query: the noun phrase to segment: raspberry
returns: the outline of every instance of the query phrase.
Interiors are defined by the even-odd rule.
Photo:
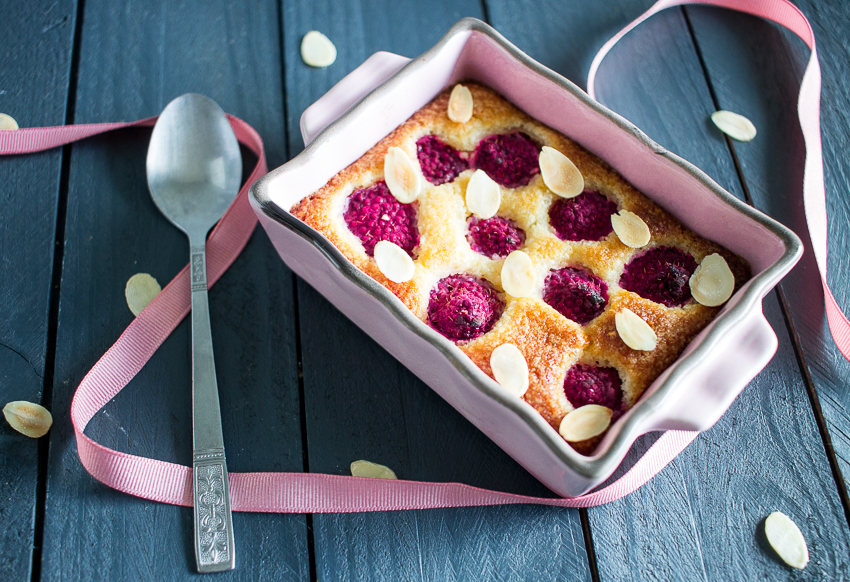
[[[567,372],[564,384],[565,395],[571,404],[576,408],[590,404],[595,404],[607,407],[616,413],[620,411],[622,404],[621,380],[619,374],[615,368],[576,364]]]
[[[416,143],[417,147],[417,155],[423,175],[432,184],[438,185],[452,181],[462,172],[468,168],[468,163],[461,153],[432,135],[421,137]]]
[[[420,243],[415,209],[412,204],[402,204],[391,194],[385,182],[381,181],[371,186],[356,191],[349,196],[348,206],[343,216],[349,230],[360,239],[368,255],[373,255],[375,245],[382,240],[393,242],[413,256],[413,249]]]
[[[514,188],[527,185],[534,175],[539,174],[539,147],[524,133],[516,132],[509,134],[491,135],[481,140],[476,148],[472,158],[471,166],[485,171],[488,176],[504,187]]]
[[[583,269],[574,267],[565,267],[560,270],[551,270],[544,283],[543,300],[564,316],[582,325],[586,324],[603,312],[607,304],[608,296],[606,283]]]
[[[469,221],[469,233],[467,238],[473,250],[492,259],[507,257],[512,251],[522,246],[525,240],[525,233],[511,221],[500,217],[494,217],[487,219],[482,219],[472,216]]]
[[[671,247],[655,247],[633,258],[626,266],[620,280],[620,286],[624,289],[635,292],[642,297],[669,307],[684,305],[691,297],[689,279],[698,266],[691,255],[679,249]]]
[[[571,241],[598,241],[604,239],[612,232],[611,215],[617,212],[617,205],[598,192],[594,191],[586,191],[571,199],[560,198],[550,207],[549,214],[550,223],[560,239]]]
[[[432,327],[450,340],[459,341],[473,339],[489,331],[501,315],[504,307],[503,303],[497,296],[495,291],[488,282],[468,275],[452,275],[439,281],[430,294],[430,300],[428,308],[428,321]]]

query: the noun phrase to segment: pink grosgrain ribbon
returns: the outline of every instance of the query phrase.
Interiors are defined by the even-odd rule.
[[[564,507],[590,507],[615,501],[639,488],[678,455],[699,433],[687,431],[667,431],[621,478],[601,490],[579,497],[566,499],[538,498],[490,491],[455,483],[426,483],[298,473],[230,473],[232,506],[235,511],[297,513],[356,512],[530,503]],[[88,438],[83,432],[91,418],[123,389],[190,311],[189,273],[185,267],[131,324],[82,381],[71,404],[71,414],[81,463],[96,479],[113,488],[143,498],[182,506],[192,506],[192,468],[114,451]],[[783,0],[742,1],[702,2],[737,9],[777,21],[799,35],[814,49],[800,91],[800,116],[807,147],[805,195],[807,214],[822,244],[823,262],[815,249],[825,283],[825,212],[818,111],[820,77],[811,29],[799,10]],[[255,130],[242,120],[229,116],[238,140],[258,155],[258,161],[245,186],[210,236],[207,245],[208,274],[210,288],[238,256],[246,244],[257,221],[247,199],[250,184],[267,172],[262,142]],[[45,150],[105,132],[126,127],[152,126],[156,117],[135,122],[27,129],[0,133],[0,154],[19,154]],[[850,327],[825,286],[830,327],[844,355],[850,344]],[[662,0],[605,45],[592,63],[588,85],[592,96],[593,80],[600,61],[618,39],[648,17],[664,8],[695,2]],[[834,312],[841,316],[833,326]]]

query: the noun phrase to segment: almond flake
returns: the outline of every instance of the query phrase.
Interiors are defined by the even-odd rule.
[[[493,181],[483,170],[478,169],[472,175],[467,185],[466,192],[466,203],[468,210],[480,218],[485,219],[493,217],[497,212],[501,203],[501,190],[499,184]]]
[[[160,292],[161,288],[156,279],[146,273],[139,273],[132,276],[127,282],[125,288],[125,297],[129,308],[134,316],[138,316],[141,312]]]
[[[387,479],[396,480],[397,476],[391,469],[385,466],[364,460],[358,460],[350,463],[350,469],[352,476],[359,477]]]
[[[650,232],[648,227],[644,221],[638,215],[626,210],[622,210],[618,213],[611,216],[611,221],[613,229],[622,243],[631,248],[640,248],[646,245],[650,239]]]
[[[18,124],[15,119],[8,115],[4,113],[0,113],[0,130],[15,130],[19,129]]]
[[[3,409],[3,413],[6,419],[13,429],[31,438],[39,438],[45,435],[49,431],[53,421],[51,413],[46,409],[40,405],[24,401],[14,401],[8,403]]]
[[[327,36],[317,31],[310,31],[303,37],[300,49],[303,61],[309,66],[317,68],[323,68],[329,66],[334,63],[337,57],[337,49]]]
[[[510,253],[505,260],[501,270],[501,280],[504,291],[511,296],[517,298],[530,296],[534,287],[535,280],[535,276],[531,259],[525,252],[517,250]]]
[[[562,420],[559,426],[559,433],[567,442],[580,442],[602,434],[610,425],[613,413],[611,409],[599,405],[592,404],[583,406],[568,413]]]
[[[413,277],[415,270],[415,264],[407,252],[397,245],[389,241],[383,240],[377,243],[374,248],[374,257],[379,269],[387,278],[396,283],[402,283],[408,281]]]
[[[565,198],[572,198],[582,193],[584,189],[584,181],[581,173],[571,160],[562,153],[555,149],[544,145],[539,156],[539,166],[544,183],[554,193]]]
[[[705,257],[692,275],[689,282],[692,295],[697,302],[703,305],[711,307],[718,306],[726,302],[732,295],[734,288],[734,276],[724,258],[718,254],[714,253]]]
[[[730,111],[720,110],[712,114],[711,118],[715,125],[724,133],[734,139],[743,142],[747,142],[751,140],[755,137],[757,132],[753,123],[747,118],[739,114]]]
[[[626,307],[619,312],[615,314],[615,326],[620,337],[627,346],[633,350],[648,351],[654,350],[657,344],[657,338],[656,334],[646,321]]]
[[[411,203],[418,198],[422,186],[420,176],[412,160],[404,150],[398,147],[390,147],[385,157],[384,164],[384,173],[385,181],[390,191],[397,200],[402,203]]]
[[[522,397],[529,388],[529,372],[526,360],[520,350],[513,343],[505,343],[495,348],[491,354],[490,363],[496,381],[504,388],[518,397]]]
[[[458,84],[453,89],[450,95],[447,110],[447,114],[449,119],[457,123],[466,123],[471,119],[473,112],[473,98],[468,88],[462,85]]]
[[[794,521],[781,512],[773,512],[765,519],[765,533],[769,543],[783,561],[792,568],[801,569],[805,568],[809,561],[809,555],[807,546],[804,536]]]

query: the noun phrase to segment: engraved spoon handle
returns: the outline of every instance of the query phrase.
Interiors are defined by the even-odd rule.
[[[192,302],[192,366],[194,531],[194,544],[197,568],[200,573],[218,572],[231,570],[235,567],[234,542],[228,479],[224,450],[220,409],[216,377],[210,324],[205,257],[205,233],[199,236],[190,235]]]

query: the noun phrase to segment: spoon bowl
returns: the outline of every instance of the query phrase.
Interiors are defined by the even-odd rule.
[[[225,113],[214,101],[200,94],[186,94],[170,102],[160,116],[153,130],[146,163],[149,188],[154,202],[166,218],[188,235],[190,231],[203,230],[205,234],[219,220],[238,192],[242,175],[242,162],[238,142]]]
[[[220,218],[238,193],[241,182],[242,166],[238,142],[226,115],[214,101],[199,94],[186,94],[172,101],[164,110],[153,129],[146,164],[149,189],[155,203],[164,216],[188,236],[190,247],[192,318],[192,355],[194,546],[198,571],[202,573],[231,570],[235,567],[233,531],[230,504],[228,475],[226,466],[209,315],[205,253],[207,232]]]

